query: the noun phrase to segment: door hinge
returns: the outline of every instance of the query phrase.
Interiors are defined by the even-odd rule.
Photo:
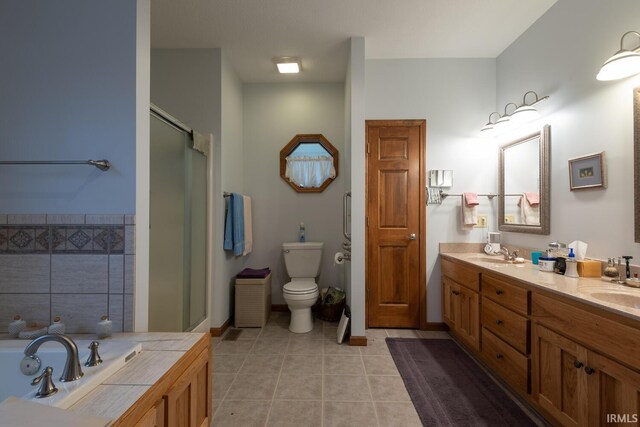
[[[369,218],[367,215],[366,220],[366,225],[368,228],[369,224]]]
[[[370,143],[367,143],[367,155],[371,154],[370,153]]]

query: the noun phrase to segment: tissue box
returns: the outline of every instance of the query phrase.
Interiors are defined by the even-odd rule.
[[[600,261],[588,260],[577,260],[577,267],[578,273],[580,277],[601,277],[602,273],[602,265]]]

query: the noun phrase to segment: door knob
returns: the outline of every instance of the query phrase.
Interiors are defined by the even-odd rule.
[[[416,233],[411,233],[410,235],[409,233],[408,239],[411,240],[416,240]]]

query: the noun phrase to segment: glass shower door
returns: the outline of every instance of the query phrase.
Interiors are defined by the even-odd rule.
[[[150,196],[150,244],[149,331],[183,331],[190,330],[206,317],[206,299],[207,173],[207,161],[203,154],[192,149],[192,135],[151,113]]]

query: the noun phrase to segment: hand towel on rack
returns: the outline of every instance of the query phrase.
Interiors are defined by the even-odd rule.
[[[251,208],[252,210],[251,202],[251,198],[248,196],[243,196],[243,203],[244,211],[243,209],[244,225],[244,250],[242,254],[244,256],[248,255],[252,250],[252,217]]]
[[[462,204],[461,202],[463,224],[462,225],[464,229],[470,229],[477,224],[477,209],[478,201],[476,193],[463,193],[462,198]]]
[[[521,212],[521,219],[524,224],[529,225],[540,225],[539,203],[535,205],[530,204],[530,202],[527,196],[527,193],[523,193],[519,201],[519,205]]]
[[[237,193],[232,193],[228,201],[226,214],[225,229],[224,250],[233,251],[234,255],[239,256],[243,254],[244,250],[244,209],[243,196]]]

